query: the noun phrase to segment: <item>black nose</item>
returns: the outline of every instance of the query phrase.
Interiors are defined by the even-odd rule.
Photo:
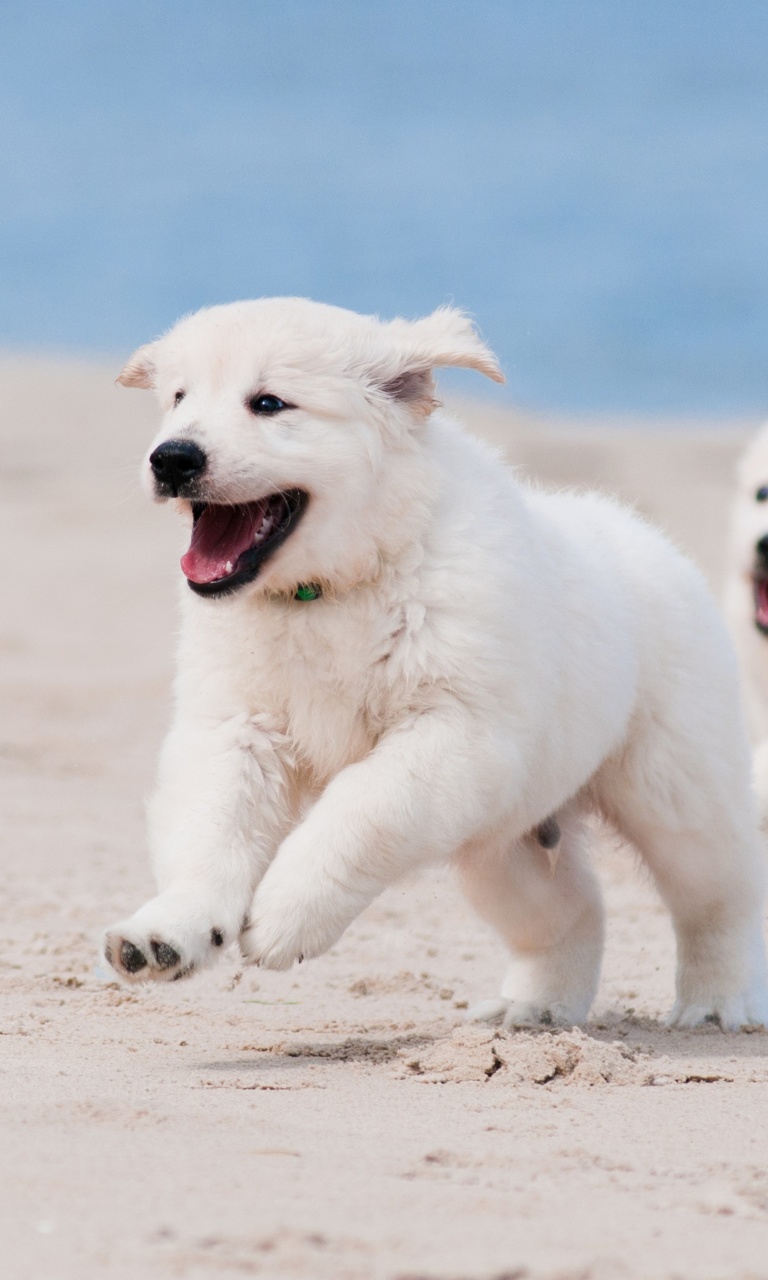
[[[151,454],[149,459],[159,493],[170,496],[179,496],[189,484],[203,472],[207,463],[206,455],[200,447],[192,442],[176,440],[162,442]]]
[[[759,560],[760,560],[766,565],[768,565],[768,534],[761,537],[757,542],[755,548]]]

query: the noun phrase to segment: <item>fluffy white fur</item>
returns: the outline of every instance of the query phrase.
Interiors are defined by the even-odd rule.
[[[456,863],[471,901],[497,928],[513,957],[499,997],[478,1007],[478,1017],[574,1023],[586,1018],[597,987],[603,939],[602,906],[585,847],[585,813],[596,809],[638,848],[673,916],[678,945],[677,998],[670,1021],[687,1027],[714,1018],[728,1028],[768,1020],[762,923],[763,855],[749,779],[749,751],[739,709],[736,664],[713,602],[697,570],[654,529],[603,496],[542,493],[521,485],[497,456],[435,408],[431,372],[436,366],[463,365],[500,379],[495,360],[462,314],[446,308],[418,322],[385,322],[297,299],[265,299],[201,311],[134,356],[120,377],[124,384],[155,387],[166,415],[156,440],[193,439],[209,456],[206,497],[233,504],[296,486],[312,495],[303,521],[254,582],[229,599],[201,600],[184,586],[175,719],[164,748],[149,822],[159,895],[107,933],[106,955],[125,978],[168,980],[213,961],[219,938],[261,965],[279,969],[327,950],[380,890],[417,866],[440,860]],[[267,391],[297,406],[267,419],[253,418],[246,401]],[[556,814],[563,835],[554,853],[544,850],[534,828]],[[120,962],[125,941],[142,952],[147,965],[131,975]],[[296,584],[317,582],[325,594],[310,603],[293,599]]]
[[[754,772],[763,824],[768,826],[768,635],[756,625],[759,612],[756,597],[757,582],[768,583],[768,462],[768,424],[753,437],[740,461],[738,472],[738,487],[732,514],[729,569],[726,588],[725,603],[728,622],[741,666],[743,694],[751,736],[755,745]]]

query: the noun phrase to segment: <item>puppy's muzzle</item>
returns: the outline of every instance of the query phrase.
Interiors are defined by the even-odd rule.
[[[207,457],[203,450],[192,441],[171,440],[162,443],[151,454],[149,460],[154,478],[157,495],[161,497],[195,497],[195,483],[207,468]]]
[[[757,630],[768,638],[768,534],[764,534],[755,544],[755,558],[751,574],[754,605],[754,622]]]

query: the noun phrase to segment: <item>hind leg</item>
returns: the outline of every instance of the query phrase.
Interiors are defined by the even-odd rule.
[[[768,992],[762,929],[764,852],[748,782],[748,766],[738,736],[729,744],[726,723],[718,749],[705,750],[680,736],[659,742],[659,721],[649,721],[618,760],[609,762],[597,777],[595,790],[600,807],[642,855],[673,918],[677,944],[676,1001],[668,1020],[671,1025],[690,1027],[712,1020],[729,1030],[745,1024],[768,1024]]]
[[[557,815],[562,835],[556,848],[548,853],[534,834],[512,844],[503,834],[462,849],[459,862],[464,889],[471,903],[498,931],[513,954],[499,997],[485,1001],[469,1012],[471,1020],[503,1021],[506,1026],[545,1022],[571,1025],[585,1020],[597,991],[603,944],[603,914],[599,887],[588,861],[583,819],[574,805]]]

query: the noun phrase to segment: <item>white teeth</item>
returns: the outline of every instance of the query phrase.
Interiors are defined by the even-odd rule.
[[[233,570],[233,566],[232,561],[228,560],[225,565],[225,573],[230,574]]]
[[[270,533],[274,523],[273,517],[267,513],[264,518],[262,523],[255,535],[254,541],[254,545],[260,542]]]

